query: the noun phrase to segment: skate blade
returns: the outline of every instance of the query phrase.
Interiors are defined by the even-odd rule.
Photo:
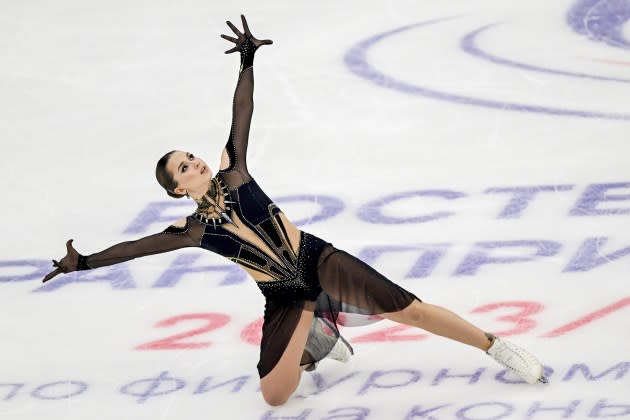
[[[541,376],[538,380],[538,382],[545,384],[549,383],[548,382],[548,381],[547,377],[543,376]]]

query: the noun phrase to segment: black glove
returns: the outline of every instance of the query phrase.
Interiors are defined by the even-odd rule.
[[[68,273],[70,272],[91,269],[86,263],[87,257],[80,254],[74,249],[72,245],[73,239],[69,239],[66,244],[67,250],[67,254],[59,261],[52,259],[53,265],[56,269],[45,276],[42,281],[44,283],[61,273]]]
[[[253,65],[253,60],[255,52],[261,45],[269,45],[274,42],[270,40],[257,40],[251,33],[244,15],[240,15],[243,23],[244,34],[239,31],[229,20],[226,23],[238,38],[235,38],[222,34],[221,37],[237,45],[224,53],[228,54],[239,51],[241,56],[241,71],[245,70]]]

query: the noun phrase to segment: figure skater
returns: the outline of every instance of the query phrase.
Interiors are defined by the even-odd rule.
[[[374,315],[424,330],[480,349],[530,383],[545,382],[542,365],[529,353],[514,344],[485,332],[448,310],[422,301],[413,294],[392,282],[360,260],[317,237],[297,228],[261,189],[248,170],[246,153],[253,109],[253,63],[255,52],[263,45],[273,44],[271,40],[259,40],[252,35],[245,18],[241,15],[243,33],[228,20],[227,24],[237,37],[220,36],[236,45],[225,53],[240,52],[240,69],[233,102],[233,116],[230,134],[222,154],[218,173],[214,176],[205,161],[189,152],[171,151],[158,160],[155,177],[170,197],[178,198],[187,197],[195,200],[198,206],[194,213],[174,223],[161,232],[133,241],[123,242],[91,255],[83,255],[74,250],[72,238],[66,242],[67,254],[59,261],[53,260],[54,270],[45,276],[44,283],[59,274],[116,264],[143,256],[171,251],[185,247],[200,247],[219,254],[240,265],[255,281],[266,300],[258,369],[262,394],[268,404],[275,406],[285,403],[296,389],[303,371],[314,369],[317,363],[325,357],[347,362],[353,352],[349,343],[340,336],[336,322],[340,311]]]

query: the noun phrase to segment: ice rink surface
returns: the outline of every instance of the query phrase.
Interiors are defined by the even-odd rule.
[[[140,1],[3,1],[0,16],[0,125],[3,204],[2,255],[0,259],[0,418],[4,420],[145,419],[551,419],[630,418],[630,223],[630,0],[521,1],[473,0],[373,2],[351,1],[290,2]],[[355,346],[356,355],[348,365],[324,360],[313,374],[304,374],[296,395],[282,408],[267,407],[258,390],[257,361],[262,295],[241,270],[211,253],[187,249],[40,282],[71,237],[78,251],[87,254],[159,231],[195,209],[193,201],[169,199],[154,180],[155,162],[169,149],[192,151],[216,167],[229,130],[239,58],[222,54],[231,46],[219,37],[228,18],[235,22],[245,12],[254,35],[275,40],[257,53],[255,105],[248,160],[251,173],[288,216],[303,228],[353,253],[423,299],[450,308],[485,329],[506,337],[535,353],[548,366],[549,385],[520,383],[481,351],[386,322],[341,330]]]

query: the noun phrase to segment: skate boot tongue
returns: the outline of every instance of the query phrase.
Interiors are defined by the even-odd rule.
[[[540,381],[546,383],[546,379],[543,375],[543,368],[540,362],[530,353],[516,345],[508,341],[495,337],[494,341],[491,347],[487,350],[487,354],[499,363],[517,374],[522,379],[528,383],[532,384]]]

